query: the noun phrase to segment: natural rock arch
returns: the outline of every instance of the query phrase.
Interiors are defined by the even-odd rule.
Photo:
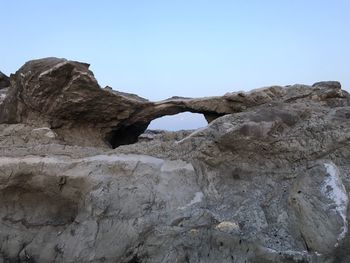
[[[105,135],[105,141],[111,148],[115,148],[122,145],[126,145],[136,143],[138,140],[139,135],[143,133],[149,126],[151,122],[147,123],[135,123],[129,126],[120,127],[120,128],[113,130],[109,132]],[[178,113],[171,115],[166,115],[159,117],[160,118],[177,115]]]
[[[113,147],[124,144],[136,142],[138,136],[144,132],[152,120],[163,116],[186,112],[200,113],[204,115],[208,123],[223,115],[245,111],[250,108],[264,104],[282,102],[288,100],[288,95],[283,87],[275,86],[248,93],[239,92],[235,93],[228,93],[223,96],[196,98],[173,97],[159,102],[152,102],[133,94],[114,91],[109,87],[102,89],[97,82],[93,74],[89,69],[89,64],[57,58],[45,58],[27,62],[10,78],[11,84],[4,100],[0,105],[0,123],[27,123],[44,125],[55,130],[61,140],[69,144],[90,145],[104,145],[109,144]],[[327,84],[340,90],[339,83],[333,82]]]

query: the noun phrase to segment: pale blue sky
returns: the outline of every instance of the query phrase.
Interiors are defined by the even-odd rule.
[[[223,94],[230,91],[246,90],[274,84],[283,85],[298,83],[310,84],[322,80],[340,80],[346,90],[350,90],[350,0],[275,0],[215,1],[211,0],[161,1],[93,1],[83,0],[38,1],[0,0],[1,13],[0,70],[8,74],[14,72],[27,60],[50,56],[63,57],[90,63],[93,71],[101,86],[109,85],[118,90],[135,93],[151,100],[159,100],[175,95],[193,97]],[[200,122],[197,117],[183,127],[198,126]],[[179,116],[175,121],[168,121],[166,125],[180,125],[182,121]]]

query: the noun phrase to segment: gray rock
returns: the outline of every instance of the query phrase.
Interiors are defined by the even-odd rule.
[[[347,216],[348,200],[348,195],[342,181],[338,169],[333,162],[324,161],[319,164],[312,165],[308,173],[300,175],[293,188],[290,194],[290,204],[294,207],[300,229],[301,234],[308,249],[316,252],[319,251],[330,253],[335,249],[344,238],[348,230]]]
[[[340,89],[341,87],[341,83],[337,81],[320,81],[322,82],[317,82],[312,85],[314,87],[324,87]]]
[[[16,86],[10,88],[1,107],[3,119],[0,127],[0,262],[225,262],[348,262],[350,239],[348,228],[350,176],[350,114],[348,93],[339,87],[294,85],[285,88],[274,86],[246,93],[229,93],[221,97],[197,99],[177,98],[157,103],[144,101],[137,96],[100,89],[85,64],[73,62],[54,59],[46,59],[37,64],[29,64],[33,83],[28,86]],[[149,131],[142,135],[139,142],[110,149],[97,136],[111,128],[112,120],[130,124],[146,116],[175,113],[178,109],[197,110],[206,115],[210,110],[222,116],[213,118],[208,126],[200,130],[175,132]],[[66,89],[59,89],[58,81],[80,79],[76,87],[66,83]],[[49,70],[39,82],[33,65]],[[121,110],[132,112],[132,105],[138,105],[146,112],[123,115]],[[110,108],[90,99],[91,94],[102,97]],[[72,79],[66,71],[54,70],[52,64],[71,68]],[[14,80],[28,79],[19,74],[29,72],[23,69],[16,73]],[[19,93],[23,95],[23,100],[9,105]],[[116,131],[120,132],[121,126],[115,125]],[[81,108],[70,108],[81,103]],[[52,105],[44,101],[45,96]]]

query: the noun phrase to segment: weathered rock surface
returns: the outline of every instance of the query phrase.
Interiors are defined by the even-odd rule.
[[[11,83],[0,108],[0,262],[256,262],[350,262],[350,237],[348,232],[350,175],[350,95],[336,82],[320,82],[312,86],[296,85],[285,87],[274,86],[246,93],[229,93],[223,96],[198,99],[174,98],[159,102],[150,102],[137,96],[100,88],[87,64],[52,58],[26,63],[11,79]],[[168,132],[147,132],[137,139],[153,118],[183,111],[204,113],[210,122],[206,128],[194,131]],[[136,143],[112,149],[108,147],[108,142],[113,146],[132,142]]]

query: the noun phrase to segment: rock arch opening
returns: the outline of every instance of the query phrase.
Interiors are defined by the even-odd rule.
[[[201,128],[206,126],[207,122],[203,114],[197,113],[187,112],[184,112],[173,115],[169,115],[158,118],[153,120],[148,127],[148,129],[153,130],[179,131],[180,130],[191,130]]]
[[[110,147],[114,149],[120,146],[125,145],[133,144],[137,142],[140,135],[144,133],[147,129],[150,130],[178,131],[183,130],[192,130],[200,128],[205,127],[208,123],[204,115],[199,113],[183,112],[173,115],[168,115],[157,118],[153,120],[149,123],[139,122],[127,126],[119,127],[107,133],[105,137],[105,141]]]

